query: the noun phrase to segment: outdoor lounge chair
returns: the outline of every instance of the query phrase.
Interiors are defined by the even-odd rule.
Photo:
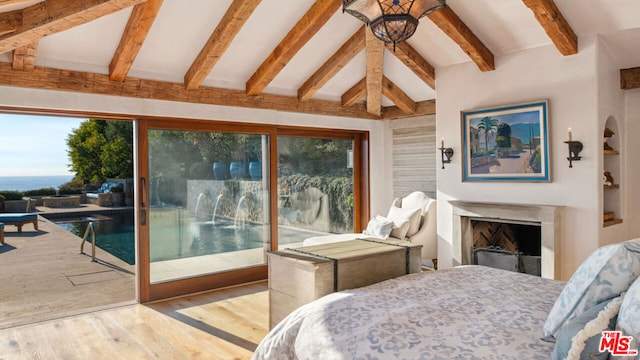
[[[112,192],[112,188],[118,187],[121,189],[125,186],[121,183],[117,182],[105,182],[97,191],[93,192],[86,192],[86,201],[91,204],[97,205],[102,207],[109,206],[113,206],[114,204]]]
[[[31,199],[27,199],[26,213],[0,213],[0,223],[4,224],[1,226],[2,234],[2,242],[4,242],[4,225],[14,225],[18,228],[18,232],[22,232],[22,226],[27,223],[32,223],[36,232],[38,229],[38,218],[36,213],[30,213],[32,204],[31,203]]]
[[[0,245],[1,247],[4,243],[4,224],[2,223],[0,223]]]
[[[22,232],[22,226],[28,223],[32,223],[36,232],[38,229],[38,223],[37,214],[33,213],[0,213],[0,222],[7,225],[14,225],[18,228],[18,232]]]

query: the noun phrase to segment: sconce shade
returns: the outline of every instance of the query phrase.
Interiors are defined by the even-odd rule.
[[[413,35],[418,25],[418,20],[422,17],[432,12],[445,6],[445,0],[343,0],[343,11],[352,15],[369,25],[374,35],[382,41],[395,44],[405,40]]]

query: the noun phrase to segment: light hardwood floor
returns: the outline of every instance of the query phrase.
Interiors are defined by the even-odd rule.
[[[249,359],[257,345],[268,331],[268,287],[267,281],[194,295],[143,305],[135,304],[34,324],[0,330],[0,359],[201,359]]]

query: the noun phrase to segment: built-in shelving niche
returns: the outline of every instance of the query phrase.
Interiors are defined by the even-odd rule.
[[[615,118],[611,116],[606,121],[603,136],[603,170],[602,181],[604,189],[603,192],[603,226],[605,227],[617,224],[622,223],[622,214],[620,181],[622,180],[620,154],[622,136],[621,135]]]

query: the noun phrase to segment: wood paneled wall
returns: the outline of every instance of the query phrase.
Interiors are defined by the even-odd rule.
[[[428,115],[396,120],[389,122],[392,133],[392,144],[393,190],[394,198],[407,195],[414,191],[422,191],[431,197],[436,198],[436,168],[438,164],[436,154],[436,134],[435,115]]]

